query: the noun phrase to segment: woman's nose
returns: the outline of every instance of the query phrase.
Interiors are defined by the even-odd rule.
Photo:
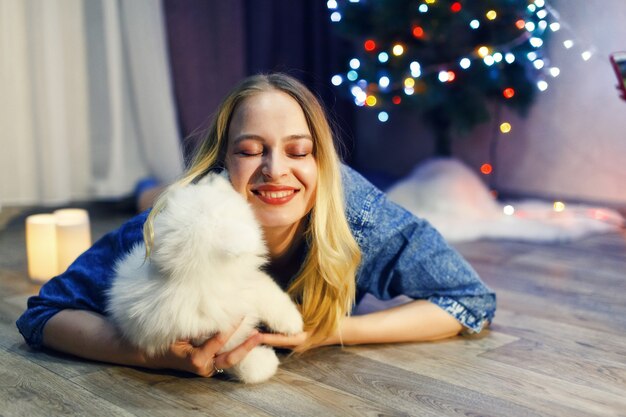
[[[283,156],[278,153],[270,152],[264,157],[263,164],[261,171],[263,175],[269,178],[277,178],[287,173],[288,169],[287,162]]]

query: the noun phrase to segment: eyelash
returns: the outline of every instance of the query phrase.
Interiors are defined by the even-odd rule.
[[[237,152],[236,154],[241,156],[244,157],[252,157],[259,156],[263,154],[263,152],[255,153],[249,153],[241,151],[242,152]],[[303,158],[309,155],[309,153],[304,153],[300,154],[290,154],[288,155],[294,158]]]

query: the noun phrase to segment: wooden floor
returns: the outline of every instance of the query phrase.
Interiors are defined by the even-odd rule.
[[[26,298],[39,288],[27,282],[23,230],[24,213],[16,213],[8,220],[6,210],[0,213],[0,416],[52,416],[56,415],[107,416],[167,416],[171,415],[260,416],[578,416],[626,416],[626,233],[599,235],[568,244],[552,245],[483,241],[457,246],[498,295],[498,310],[491,330],[478,337],[460,337],[436,343],[322,348],[300,357],[286,358],[276,377],[264,384],[248,386],[219,379],[208,379],[165,372],[155,372],[84,361],[49,352],[35,352],[26,347],[13,323],[25,307]],[[120,223],[128,213],[98,210],[91,213],[95,237]]]

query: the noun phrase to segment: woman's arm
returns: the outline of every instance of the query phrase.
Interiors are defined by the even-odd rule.
[[[194,346],[188,341],[180,341],[173,344],[168,351],[161,355],[150,357],[137,348],[132,346],[122,338],[112,324],[99,314],[82,310],[61,310],[48,321],[43,330],[43,346],[88,359],[111,363],[157,369],[173,369],[185,371],[204,376],[210,376],[218,369],[229,368],[243,359],[247,353],[261,342],[261,335],[253,334],[243,343],[231,351],[217,354],[235,330],[230,333],[217,334],[198,347]]]
[[[364,315],[346,317],[337,332],[325,340],[321,345],[332,345],[342,343],[346,345],[380,343],[432,341],[452,337],[459,334],[463,327],[455,318],[438,306],[428,301],[422,300],[416,300],[406,304]],[[302,333],[294,336],[288,336],[277,334],[263,334],[262,343],[278,347],[296,348],[308,338],[308,333]]]

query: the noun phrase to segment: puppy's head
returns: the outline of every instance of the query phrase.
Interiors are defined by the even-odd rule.
[[[233,189],[229,181],[219,175],[209,174],[206,178],[195,184],[171,191],[164,210],[156,216],[154,224],[155,234],[153,260],[159,268],[170,273],[207,264],[234,261],[243,257],[253,257],[264,258],[267,252],[260,227],[257,223],[251,208],[242,196]]]

